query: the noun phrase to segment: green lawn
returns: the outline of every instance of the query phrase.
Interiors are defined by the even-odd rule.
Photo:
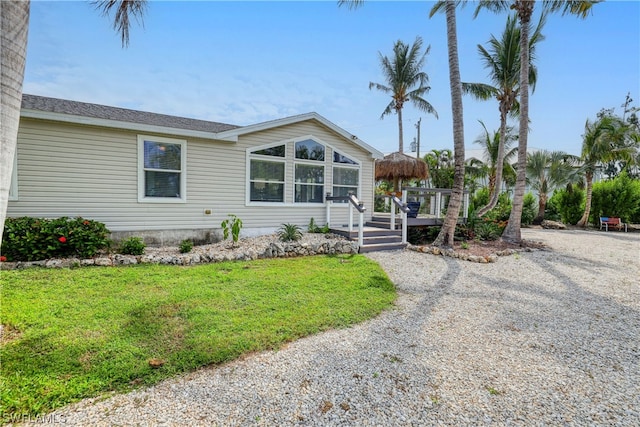
[[[0,413],[5,421],[13,414],[41,414],[74,401],[109,391],[125,391],[136,385],[148,385],[181,372],[189,371],[205,365],[228,361],[248,352],[277,348],[283,343],[328,329],[344,327],[374,316],[392,305],[396,295],[393,285],[377,264],[363,256],[321,256],[223,263],[187,267],[152,265],[101,268],[95,267],[63,270],[35,269],[1,272],[2,302],[0,318],[7,337],[0,348]],[[150,367],[149,360],[154,358],[164,361],[164,365],[157,369]]]

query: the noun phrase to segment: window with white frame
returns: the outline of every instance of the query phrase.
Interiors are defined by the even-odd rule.
[[[186,202],[186,151],[187,145],[186,141],[159,137],[138,136],[138,198],[140,202],[175,203]]]
[[[249,166],[250,170],[249,177],[249,200],[252,202],[258,202],[283,203],[285,192],[285,169],[286,163],[284,159],[286,151],[285,145],[279,145],[275,146],[256,150],[250,153]]]
[[[343,155],[336,151],[334,151],[333,160],[333,186],[332,191],[334,196],[346,196],[350,193],[358,195],[360,169],[359,164],[355,161],[348,157]]]
[[[294,201],[297,203],[324,203],[324,181],[325,169],[324,165],[325,155],[325,146],[311,139],[295,142],[295,155],[294,178],[295,182],[294,191]]]
[[[17,159],[18,155],[17,148],[14,157],[13,162],[13,166],[9,191],[8,200],[14,201],[18,199],[18,178],[17,180],[18,174],[18,164]]]
[[[324,161],[325,157],[325,146],[311,139],[306,139],[301,141],[297,141],[295,144],[295,158],[299,159],[317,161]]]
[[[351,192],[357,195],[360,190],[361,163],[352,157],[342,154],[329,145],[310,135],[303,137],[247,149],[246,154],[247,164],[246,200],[248,204],[292,204],[300,205],[323,204],[326,191],[338,196],[344,196]],[[333,179],[328,181],[328,177]]]

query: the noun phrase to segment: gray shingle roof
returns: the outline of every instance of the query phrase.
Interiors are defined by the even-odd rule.
[[[188,130],[217,133],[239,128],[240,126],[202,120],[167,115],[94,104],[33,95],[23,94],[22,109],[26,109],[47,112],[118,121]]]

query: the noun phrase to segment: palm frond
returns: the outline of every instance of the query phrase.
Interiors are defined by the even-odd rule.
[[[140,25],[143,25],[143,20],[147,4],[147,0],[101,0],[91,2],[97,10],[101,10],[103,15],[108,16],[113,9],[115,9],[113,28],[117,30],[121,36],[122,46],[125,47],[129,45],[129,34],[131,23],[131,17],[135,18]]]

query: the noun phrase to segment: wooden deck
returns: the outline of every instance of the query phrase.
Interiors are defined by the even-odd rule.
[[[407,226],[439,226],[443,224],[445,218],[443,217],[437,218],[433,215],[420,214],[415,218],[407,218]],[[372,220],[367,223],[369,225],[385,228],[389,228],[391,214],[387,212],[375,212],[373,215]],[[400,228],[402,223],[401,215],[396,215],[396,228]],[[466,218],[458,218],[458,223],[466,223]]]

